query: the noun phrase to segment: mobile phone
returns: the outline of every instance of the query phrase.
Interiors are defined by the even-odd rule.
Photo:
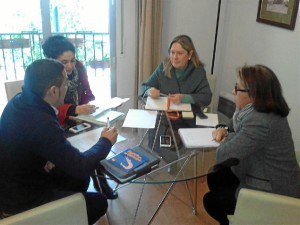
[[[160,147],[171,147],[171,136],[167,135],[161,135],[160,138]]]
[[[74,133],[78,133],[91,127],[91,125],[87,123],[83,123],[79,124],[70,128],[69,129],[70,132]]]

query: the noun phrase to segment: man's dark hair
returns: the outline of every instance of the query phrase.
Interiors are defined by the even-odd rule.
[[[68,39],[63,36],[59,35],[54,35],[56,36],[52,36],[47,39],[46,40],[42,46],[44,56],[47,58],[57,59],[57,58],[65,52],[68,51],[72,51],[75,55],[75,48],[74,46]]]
[[[64,70],[64,65],[58,61],[57,60],[49,59],[39,59],[41,60],[37,60],[32,63],[26,68],[24,80],[24,84],[23,88],[32,92],[36,94],[42,98],[44,98],[48,89],[53,85],[59,87],[61,86],[64,80],[63,72]]]

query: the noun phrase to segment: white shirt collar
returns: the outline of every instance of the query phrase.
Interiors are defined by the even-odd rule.
[[[57,116],[59,112],[57,108],[51,105],[51,106],[55,112],[55,113]]]

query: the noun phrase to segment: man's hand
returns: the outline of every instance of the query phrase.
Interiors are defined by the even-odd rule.
[[[114,145],[116,143],[118,134],[117,131],[118,130],[114,127],[108,128],[105,127],[105,129],[104,127],[101,133],[101,137],[108,138],[106,139],[110,140],[111,144]]]
[[[78,114],[88,115],[93,113],[95,112],[97,107],[94,105],[86,104],[82,104],[84,105],[78,105],[75,110],[75,113]]]

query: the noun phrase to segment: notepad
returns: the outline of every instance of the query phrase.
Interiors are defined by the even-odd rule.
[[[203,148],[218,147],[219,143],[213,140],[212,135],[212,131],[216,129],[214,128],[179,128],[178,132],[186,148]]]
[[[107,118],[109,118],[110,123],[112,123],[121,118],[124,116],[124,113],[118,111],[112,110],[108,109],[110,110],[103,111],[105,112],[99,114],[98,116],[84,115],[80,115],[76,116],[77,119],[95,124],[97,125],[104,126],[107,124]]]
[[[167,107],[167,101],[168,97],[160,97],[156,98],[148,97],[147,100],[146,104],[145,109],[150,110],[164,111],[168,110]],[[191,104],[183,103],[179,104],[175,104],[171,102],[169,110],[176,111],[192,111],[191,106]]]
[[[184,112],[186,111],[182,112],[182,118],[186,119],[190,119],[194,118],[194,113],[192,112]]]

